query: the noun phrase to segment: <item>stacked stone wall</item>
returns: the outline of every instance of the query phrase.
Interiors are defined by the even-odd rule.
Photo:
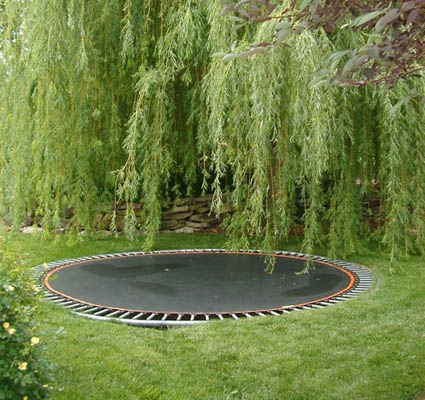
[[[192,198],[182,198],[164,205],[162,212],[161,232],[184,232],[188,233],[197,232],[222,232],[221,225],[224,219],[231,211],[230,207],[224,204],[221,214],[218,218],[211,210],[212,195],[205,195]],[[111,232],[111,226],[115,226],[117,232],[124,232],[125,220],[128,205],[124,203],[113,203],[109,208],[98,212],[94,220],[93,228],[97,231]],[[72,210],[65,210],[62,216],[61,226],[57,231],[64,232],[71,228],[75,228],[75,219]],[[42,218],[37,219],[28,217],[21,231],[26,232],[42,229],[41,222]],[[138,223],[142,224],[143,211],[140,204],[132,202],[131,206],[133,209]],[[115,220],[112,225],[114,212],[115,214]]]

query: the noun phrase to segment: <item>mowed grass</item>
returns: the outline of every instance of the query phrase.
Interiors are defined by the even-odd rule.
[[[375,276],[375,286],[359,297],[321,310],[295,312],[279,317],[258,317],[247,320],[216,322],[189,327],[163,330],[127,326],[115,323],[99,322],[75,316],[68,311],[47,302],[42,302],[39,317],[44,334],[41,339],[48,345],[48,356],[56,365],[56,377],[51,398],[56,400],[155,399],[313,399],[415,399],[425,399],[425,261],[419,256],[400,263],[396,275],[388,275],[388,262],[385,257],[371,250],[367,255],[353,257],[349,260],[368,266]],[[18,235],[7,240],[7,245],[20,248],[30,266],[63,258],[140,249],[141,242],[129,242],[123,238],[73,239],[62,237],[47,242],[36,236]],[[160,236],[157,249],[185,248],[222,248],[225,239],[218,235],[180,235],[173,234]],[[283,245],[282,250],[297,250],[298,244],[294,242]],[[326,256],[326,248],[317,251]]]

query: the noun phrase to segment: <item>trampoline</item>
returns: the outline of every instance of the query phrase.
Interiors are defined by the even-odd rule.
[[[322,308],[355,297],[369,288],[373,282],[370,272],[362,266],[342,261],[335,261],[322,257],[313,256],[314,270],[307,274],[297,274],[304,268],[307,256],[299,253],[285,252],[275,252],[276,262],[274,271],[271,275],[264,271],[266,255],[258,251],[232,252],[215,249],[188,250],[116,253],[56,261],[41,265],[35,268],[46,298],[82,316],[98,320],[110,320],[139,326],[172,326],[189,325],[216,320],[249,318],[257,316],[278,315],[308,309]]]

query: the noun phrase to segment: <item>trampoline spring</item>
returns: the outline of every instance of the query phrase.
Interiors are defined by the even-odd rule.
[[[80,305],[80,306],[73,309],[74,312],[79,312],[81,313],[89,307],[86,305]]]
[[[367,284],[372,285],[373,283],[373,279],[366,278],[362,278],[361,281],[362,284],[367,285]]]
[[[350,266],[345,268],[354,274],[358,277],[364,277],[366,278],[371,277],[369,271],[363,270],[358,268],[354,268]]]
[[[108,256],[113,256],[114,258],[121,257],[122,253],[111,253],[113,254],[108,254]]]
[[[209,314],[205,314],[205,320],[208,321],[209,321]]]
[[[60,300],[56,300],[52,302],[54,303],[62,306],[66,306],[64,305],[69,304],[69,301],[66,299],[62,299],[62,301]]]
[[[151,313],[147,319],[145,320],[149,321],[153,319],[158,314],[154,313]]]
[[[94,315],[99,316],[101,316],[108,313],[109,311],[110,313],[110,310],[105,308],[101,308],[103,309],[99,309],[101,310],[95,313],[94,314]]]
[[[363,268],[352,266],[354,267],[350,267],[351,270],[355,272],[359,275],[367,277],[371,277],[372,276],[369,270]]]
[[[340,300],[340,301],[348,299],[351,299],[357,297],[354,295],[350,295],[350,293],[347,293],[343,294],[337,297],[336,299]]]
[[[253,318],[251,317],[253,316],[248,313],[244,313],[244,316],[248,318]]]
[[[54,267],[69,264],[74,262],[76,260],[74,259],[65,259],[56,262],[48,263],[46,265],[51,268]]]
[[[162,316],[161,321],[165,321],[168,317],[169,314],[165,313],[164,312],[163,318]]]
[[[103,309],[102,307],[97,307],[97,306],[93,308],[86,312],[90,312],[90,314],[95,314],[95,312],[96,312]]]
[[[106,315],[106,317],[110,318],[113,317],[117,316],[119,314],[123,312],[120,310],[115,310],[117,311],[113,311],[112,313]]]
[[[81,306],[81,303],[75,302],[70,302],[72,303],[66,306],[64,307],[71,310],[77,307]]]
[[[69,300],[67,301],[66,301],[60,304],[66,308],[72,308],[70,307],[77,305],[75,304],[79,304],[74,302],[76,301]]]
[[[350,299],[355,296],[350,297],[348,294],[349,293],[343,293],[333,298],[335,300],[339,302],[344,301],[348,299]]]
[[[220,320],[224,320],[224,318],[222,314],[217,314],[217,315]]]
[[[59,266],[63,264],[63,262],[59,261],[55,262],[47,263],[45,265],[43,264],[38,267],[42,270],[46,270],[45,266],[50,267],[48,268]]]
[[[177,319],[176,317],[176,321],[181,321],[181,320],[183,316],[182,314],[178,314]]]
[[[68,300],[61,298],[54,298],[56,299],[51,300],[53,299],[50,299],[53,303],[58,304],[62,304],[66,301]]]
[[[257,315],[264,317],[267,316],[262,312],[256,312]]]
[[[141,318],[142,316],[146,314],[147,313],[141,312],[139,313],[130,319],[135,320],[137,320]]]
[[[131,313],[132,312],[128,311],[118,317],[119,319],[123,319],[128,317]]]
[[[59,296],[55,294],[53,294],[49,292],[45,292],[45,298],[50,299],[48,300],[54,301],[54,300],[62,298],[62,297]]]
[[[276,316],[280,315],[278,312],[271,310],[270,309],[270,314]]]
[[[352,294],[350,293],[357,294],[362,293],[364,290],[361,288],[355,288],[357,289],[349,290],[351,291],[348,293]]]
[[[331,260],[333,264],[344,267],[349,266],[350,266],[350,264],[346,262],[339,260],[333,260],[333,261]]]
[[[61,297],[55,294],[53,294],[49,292],[44,292],[45,294],[44,296],[45,298],[50,300],[53,301],[57,299],[61,298]]]
[[[238,320],[239,318],[236,314],[232,313],[233,314],[230,314],[233,319]]]
[[[99,307],[95,306],[97,307],[90,307],[83,311],[82,313],[85,314],[91,314],[95,311],[99,309]]]

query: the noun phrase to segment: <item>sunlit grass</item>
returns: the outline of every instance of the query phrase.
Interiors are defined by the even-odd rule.
[[[396,275],[388,275],[388,259],[372,250],[367,256],[356,256],[350,260],[366,265],[371,269],[376,279],[375,287],[357,298],[325,309],[290,313],[281,317],[259,317],[248,320],[216,322],[191,327],[162,330],[131,327],[115,323],[97,322],[72,315],[68,311],[44,301],[40,308],[40,318],[44,332],[41,339],[48,343],[48,357],[57,364],[56,377],[52,398],[60,400],[117,399],[270,399],[386,399],[390,400],[419,399],[425,394],[425,362],[424,261],[418,256],[402,262]],[[8,247],[18,246],[25,254],[30,266],[62,258],[141,249],[141,242],[128,242],[125,238],[81,239],[58,238],[47,242],[40,238],[19,235],[8,240]],[[158,248],[217,248],[223,246],[224,237],[216,235],[164,235],[159,238]],[[298,243],[292,242],[284,246],[295,250]],[[326,255],[326,249],[317,250]]]

